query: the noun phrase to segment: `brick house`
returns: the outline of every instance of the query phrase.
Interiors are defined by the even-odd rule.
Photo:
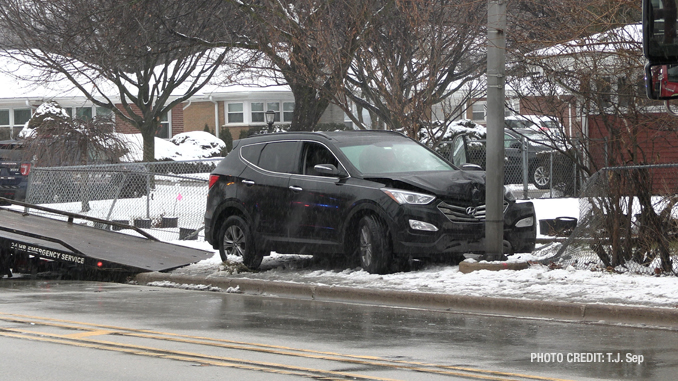
[[[276,124],[287,124],[291,121],[294,108],[294,98],[290,89],[286,86],[255,87],[251,86],[208,87],[187,101],[175,107],[161,119],[162,128],[157,135],[162,138],[169,138],[183,132],[208,130],[218,136],[224,129],[228,129],[234,139],[240,138],[241,131],[247,131],[252,127],[265,126],[264,113],[270,110],[276,113]],[[66,89],[55,86],[38,86],[28,83],[23,83],[6,75],[0,75],[0,140],[15,137],[40,104],[46,101],[55,101],[73,117],[90,118],[99,115],[111,115],[110,111],[94,105],[70,86]],[[320,123],[344,123],[344,113],[338,106],[330,105],[321,118]],[[134,127],[118,119],[116,123],[116,131],[123,133],[139,133]]]

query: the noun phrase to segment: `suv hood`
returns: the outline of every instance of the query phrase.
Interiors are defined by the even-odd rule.
[[[484,204],[485,196],[485,171],[475,171],[457,170],[449,172],[432,172],[395,176],[391,179],[395,182],[400,182],[433,194],[442,199],[455,200],[470,202],[475,205]]]

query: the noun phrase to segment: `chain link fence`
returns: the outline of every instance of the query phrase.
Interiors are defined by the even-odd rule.
[[[657,275],[662,274],[678,274],[678,164],[655,165],[606,168],[593,175],[582,190],[579,200],[580,217],[577,225],[561,245],[555,256],[541,260],[553,267],[565,267],[572,266],[579,269],[605,269],[610,271]]]
[[[44,206],[63,211],[84,214],[89,216],[147,229],[155,237],[164,241],[202,239],[209,175],[221,158],[197,161],[138,163],[60,167],[36,167],[31,170],[27,192],[26,202]],[[116,226],[96,224],[97,228],[116,230],[121,230]],[[45,213],[35,210],[31,213]]]
[[[552,147],[553,142],[547,139],[538,140],[523,138],[506,138],[504,145],[504,182],[517,198],[525,199],[536,198],[549,198],[574,197],[582,186],[583,178],[574,160]],[[443,156],[459,166],[466,163],[479,165],[482,169],[486,169],[486,140],[465,136],[459,136],[452,141],[445,141],[441,143],[434,149]],[[574,149],[570,151],[574,154],[578,150]]]

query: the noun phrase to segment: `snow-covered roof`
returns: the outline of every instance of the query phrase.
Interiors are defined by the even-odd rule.
[[[5,52],[0,57],[0,104],[13,104],[40,103],[52,100],[56,101],[60,104],[74,104],[87,102],[84,94],[69,81],[62,77],[51,78],[49,83],[40,78],[40,71],[25,63],[26,57],[19,52]],[[237,77],[238,84],[224,84],[219,76],[215,76],[213,81],[204,86],[201,90],[192,97],[193,100],[216,100],[253,97],[260,97],[264,94],[276,94],[277,97],[292,96],[290,87],[286,85],[281,85],[268,76],[260,76],[255,73]],[[117,89],[111,83],[98,83],[98,86],[103,86],[107,95],[114,101],[119,98]],[[185,87],[180,86],[171,93],[174,98],[184,95]]]
[[[530,56],[539,57],[551,57],[567,55],[573,55],[589,53],[614,53],[623,50],[637,50],[642,49],[642,24],[638,23],[628,25],[582,38],[569,41],[565,43],[538,50],[530,54]]]

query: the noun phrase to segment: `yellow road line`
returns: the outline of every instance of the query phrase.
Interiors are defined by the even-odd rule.
[[[251,343],[197,336],[184,335],[171,333],[81,322],[59,319],[4,313],[0,312],[0,320],[27,322],[20,319],[33,319],[30,323],[54,326],[71,329],[88,330],[88,332],[62,336],[75,339],[104,334],[111,334],[177,342],[242,350],[256,351],[265,353],[308,358],[331,361],[347,362],[356,364],[389,367],[420,372],[494,380],[499,378],[487,378],[489,375],[547,381],[568,381],[561,379],[465,367],[398,360],[391,360],[373,356],[361,356],[294,348],[290,347],[255,343]],[[462,374],[456,372],[470,372],[478,375]]]
[[[48,337],[57,340],[61,340],[61,344],[67,344],[75,346],[82,346],[83,343],[89,346],[94,346],[100,349],[112,350],[116,351],[121,348],[131,353],[147,355],[154,353],[153,357],[170,358],[181,358],[187,361],[200,362],[204,360],[243,364],[252,364],[267,369],[271,368],[280,369],[287,371],[306,372],[312,376],[315,373],[328,374],[334,376],[340,376],[341,378],[362,379],[381,381],[394,381],[393,379],[377,377],[373,377],[349,373],[294,366],[261,361],[246,360],[242,359],[209,355],[191,352],[169,350],[145,346],[82,338],[76,339],[67,336],[42,332],[35,332],[30,330],[20,329],[5,328],[0,330],[0,336],[5,336],[5,332],[10,332],[16,334],[21,334],[26,338],[30,338],[37,334],[40,339]]]
[[[211,365],[257,371],[297,376],[301,376],[308,377],[308,374],[304,374],[248,365],[227,363],[214,361],[201,361],[194,358],[182,358],[178,356],[170,356],[162,355],[156,352],[146,352],[137,350],[122,348],[113,348],[106,346],[87,343],[77,343],[64,339],[58,339],[39,336],[16,334],[5,332],[0,332],[0,336],[44,342],[59,344],[63,344],[80,347],[94,349],[107,350],[130,354],[161,358],[165,357],[185,361],[195,362],[207,365]]]
[[[63,335],[64,338],[77,339],[94,336],[105,335],[112,334],[110,333],[114,333],[117,331],[103,330],[97,330],[93,331],[89,331],[77,333],[69,335]]]

